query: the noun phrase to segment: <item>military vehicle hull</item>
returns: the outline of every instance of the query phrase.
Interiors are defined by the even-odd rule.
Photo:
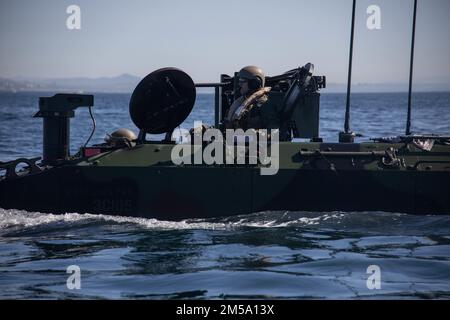
[[[197,87],[215,87],[215,125],[225,137],[223,154],[229,155],[229,148],[238,148],[238,138],[245,138],[242,147],[250,148],[255,138],[236,135],[229,140],[227,132],[230,123],[224,120],[223,115],[237,97],[239,77],[222,75],[219,83],[197,84],[184,72],[175,68],[162,68],[151,73],[138,84],[130,100],[130,116],[140,131],[137,139],[118,136],[104,144],[87,147],[90,138],[75,156],[69,156],[69,121],[78,107],[88,107],[95,128],[95,122],[92,114],[93,96],[87,95],[59,94],[39,98],[39,112],[34,116],[43,118],[43,160],[36,166],[36,159],[20,159],[6,163],[0,162],[0,173],[7,171],[0,179],[0,207],[55,213],[71,212],[134,216],[173,220],[191,218],[202,218],[235,215],[264,211],[382,211],[421,214],[450,214],[450,137],[431,135],[409,135],[388,139],[376,139],[372,142],[354,143],[355,134],[347,130],[339,134],[339,143],[323,143],[319,135],[319,123],[320,89],[326,87],[326,77],[312,76],[313,65],[309,63],[305,66],[265,80],[271,87],[266,102],[257,109],[262,126],[257,128],[258,142],[270,140],[270,158],[276,157],[280,163],[268,163],[279,169],[272,175],[263,175],[264,149],[259,154],[248,151],[246,160],[241,163],[234,158],[224,164],[202,164],[205,149],[222,140],[202,136],[208,129],[203,127],[192,130],[187,147],[190,151],[191,161],[173,161],[172,150],[176,145],[171,139],[174,131],[189,115],[194,105]],[[166,133],[166,138],[160,142],[146,140],[146,135]],[[15,172],[19,162],[27,163],[28,171]],[[296,138],[308,139],[312,142],[295,142]],[[263,132],[274,127],[275,132]],[[280,156],[271,153],[278,150]]]
[[[174,144],[145,144],[104,153],[90,158],[83,158],[41,171],[0,181],[0,207],[52,213],[64,213],[71,212],[134,216],[172,220],[226,216],[271,210],[280,211],[381,211],[420,214],[450,214],[450,146],[435,145],[431,151],[423,151],[412,144],[372,143],[351,144],[281,142],[279,172],[273,175],[261,175],[260,165],[173,165],[170,156]]]

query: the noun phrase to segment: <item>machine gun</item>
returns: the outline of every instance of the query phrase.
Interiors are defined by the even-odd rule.
[[[319,120],[320,98],[319,90],[326,87],[326,76],[313,76],[314,65],[309,63],[304,66],[289,71],[282,75],[274,77],[268,79],[268,83],[270,83],[281,92],[285,92],[284,97],[278,109],[280,136],[281,140],[289,141],[293,138],[310,138],[315,141],[320,141],[319,134]]]
[[[314,64],[309,63],[304,66],[296,68],[288,71],[283,74],[271,77],[266,77],[266,85],[273,87],[280,87],[281,90],[287,91],[292,82],[298,79],[302,83],[306,84],[305,89],[306,92],[315,92],[323,88],[326,88],[326,76],[312,76],[314,69]]]

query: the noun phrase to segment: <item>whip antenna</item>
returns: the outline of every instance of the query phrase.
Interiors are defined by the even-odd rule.
[[[411,47],[410,60],[409,86],[408,95],[408,108],[407,113],[406,132],[405,130],[406,135],[410,135],[411,133],[411,120],[412,98],[412,82],[413,76],[414,56],[415,40],[416,18],[417,4],[417,0],[414,0],[413,20],[412,31]]]
[[[352,143],[354,140],[355,134],[350,131],[350,104],[351,86],[352,68],[353,48],[354,32],[355,16],[356,0],[353,0],[352,11],[351,31],[350,42],[349,59],[348,76],[347,89],[346,106],[345,117],[344,132],[339,132],[339,142],[348,142]]]

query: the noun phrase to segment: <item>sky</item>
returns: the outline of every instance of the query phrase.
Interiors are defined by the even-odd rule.
[[[169,66],[179,67],[188,73],[196,82],[217,81],[221,73],[231,74],[246,65],[258,65],[269,75],[279,74],[308,62],[314,63],[317,75],[327,75],[328,82],[345,83],[347,74],[352,0],[269,0],[233,0],[225,1],[203,0],[38,0],[0,0],[0,77],[51,78],[86,77],[111,77],[126,73],[143,76],[156,69]],[[413,0],[357,0],[354,53],[353,82],[363,83],[407,82],[408,76],[413,4]],[[450,81],[450,0],[418,0],[416,41],[415,78],[420,81]],[[67,7],[74,4],[81,8],[81,30],[70,30],[66,27]],[[381,10],[381,30],[369,30],[365,24],[369,15],[366,11],[369,5],[378,5]]]

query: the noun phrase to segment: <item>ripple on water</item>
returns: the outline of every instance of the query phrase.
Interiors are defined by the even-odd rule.
[[[449,254],[450,250],[449,216],[427,216],[423,217],[375,212],[350,213],[336,212],[329,213],[299,212],[265,212],[220,219],[194,219],[175,222],[150,219],[72,213],[61,215],[0,209],[0,284],[4,289],[1,297],[46,298],[88,297],[93,298],[230,298],[234,297],[323,298],[379,297],[384,298],[441,298],[450,296]],[[83,274],[82,291],[75,294],[65,287],[67,265],[80,265]],[[378,265],[382,273],[382,291],[367,290],[368,265]]]

